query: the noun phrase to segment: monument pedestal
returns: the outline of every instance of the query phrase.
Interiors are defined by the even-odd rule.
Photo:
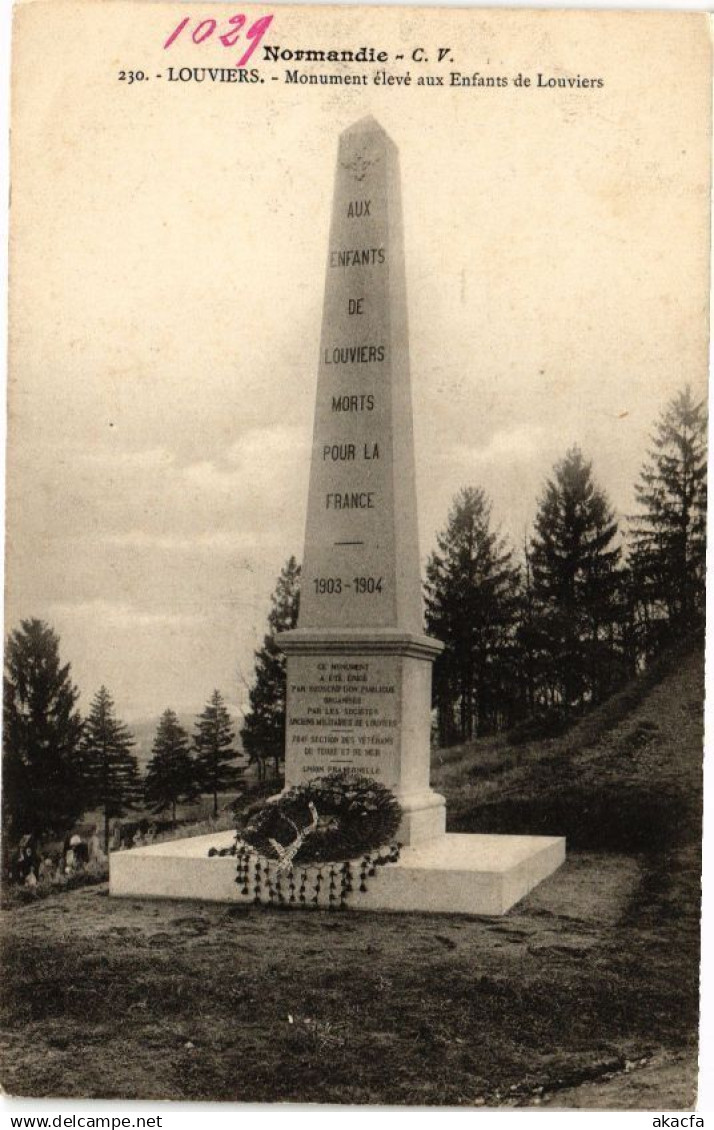
[[[490,916],[502,915],[563,863],[565,856],[565,839],[553,837],[463,834],[445,834],[422,844],[404,848],[397,863],[379,867],[367,881],[367,892],[352,891],[346,911],[402,911]],[[117,897],[167,898],[250,904],[254,895],[242,895],[236,880],[236,860],[234,856],[208,857],[210,848],[229,848],[235,836],[231,831],[163,843],[111,854],[110,861],[110,894]],[[318,906],[328,909],[328,891],[325,883]]]
[[[287,654],[286,790],[336,770],[373,777],[395,793],[404,814],[396,837],[403,845],[414,845],[445,834],[445,799],[429,787],[430,752],[431,664],[444,645],[430,637],[388,628],[346,629],[298,629],[280,634],[280,647]]]

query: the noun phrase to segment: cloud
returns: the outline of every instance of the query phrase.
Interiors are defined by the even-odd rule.
[[[91,451],[65,446],[66,457],[79,464],[84,464],[96,468],[104,465],[116,468],[146,470],[167,468],[175,462],[175,454],[165,447],[155,447],[133,450],[123,447],[104,447]]]
[[[28,546],[41,544],[43,553],[51,542],[141,547],[180,552],[246,553],[272,543],[278,530],[289,534],[291,542],[299,539],[303,527],[309,460],[309,435],[300,427],[282,424],[250,429],[233,436],[230,443],[212,442],[210,458],[183,462],[169,446],[156,445],[137,450],[116,446],[115,437],[106,437],[89,450],[85,445],[68,443],[24,448],[15,453],[9,504],[10,526],[20,531]]]
[[[281,498],[290,491],[301,468],[307,473],[311,437],[302,429],[281,424],[275,426],[250,429],[235,441],[212,458],[191,463],[181,469],[187,488],[218,495],[230,491],[233,498],[247,492],[254,496],[258,491],[263,499]]]
[[[528,463],[539,457],[547,441],[544,427],[523,424],[510,429],[496,431],[485,445],[469,444],[464,442],[455,444],[441,455],[445,462],[459,464],[463,469],[491,466],[503,463],[510,467],[515,463]]]
[[[281,424],[276,426],[255,428],[248,431],[230,447],[226,455],[227,461],[238,468],[247,469],[263,464],[274,471],[276,459],[292,464],[298,459],[302,460],[309,451],[311,436],[300,427]]]
[[[50,602],[47,607],[49,615],[59,619],[70,616],[76,620],[87,620],[94,624],[100,624],[111,627],[113,630],[122,629],[132,630],[143,627],[173,630],[177,628],[193,628],[206,622],[207,616],[201,613],[192,613],[157,611],[147,611],[127,603],[115,603],[107,600],[96,599],[92,600],[64,601]]]
[[[243,554],[260,546],[261,540],[256,532],[246,531],[221,531],[205,532],[189,535],[154,534],[148,530],[134,529],[106,535],[93,531],[80,535],[78,540],[90,543],[100,542],[105,545],[111,546],[182,553],[193,553],[207,551],[214,553]]]

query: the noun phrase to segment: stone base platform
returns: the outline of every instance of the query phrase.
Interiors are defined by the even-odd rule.
[[[413,911],[493,916],[504,914],[565,861],[565,839],[553,837],[463,834],[446,834],[416,846],[404,848],[398,863],[378,867],[375,875],[367,879],[367,893],[355,890],[349,897],[348,909],[378,911]],[[236,857],[207,857],[210,847],[221,849],[231,846],[235,834],[230,832],[165,842],[110,855],[110,894],[119,897],[169,898],[234,903],[251,903],[253,895],[243,896],[236,882]],[[327,905],[326,882],[319,903]]]

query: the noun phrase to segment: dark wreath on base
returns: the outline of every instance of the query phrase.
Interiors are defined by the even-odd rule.
[[[275,800],[264,802],[247,812],[238,828],[235,848],[238,864],[237,882],[244,896],[253,894],[255,903],[300,904],[312,903],[344,908],[352,890],[366,891],[368,877],[375,874],[377,867],[398,861],[401,846],[394,841],[403,814],[398,801],[389,789],[370,778],[353,773],[335,771],[293,788]]]

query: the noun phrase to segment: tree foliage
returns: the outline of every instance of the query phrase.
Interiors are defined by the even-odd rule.
[[[279,575],[275,590],[271,597],[271,610],[268,617],[268,630],[261,648],[255,652],[255,678],[249,693],[249,708],[241,732],[242,742],[251,763],[257,764],[261,779],[265,779],[267,762],[272,759],[277,776],[280,762],[284,757],[286,714],[286,661],[276,642],[276,638],[281,632],[297,627],[299,608],[300,584],[300,567],[292,555]]]
[[[83,731],[81,745],[82,766],[88,807],[98,807],[103,811],[105,850],[108,850],[110,820],[123,816],[141,800],[143,791],[136,758],[131,751],[135,743],[127,726],[116,717],[114,703],[106,687],[102,686],[94,697]]]
[[[639,512],[632,520],[630,562],[634,582],[643,649],[647,655],[669,638],[688,632],[701,621],[704,611],[706,540],[707,467],[706,453],[707,421],[705,402],[695,398],[690,387],[686,386],[669,403],[657,422],[651,440],[652,444],[635,489]]]
[[[176,807],[178,803],[194,800],[197,795],[196,771],[190,751],[190,739],[188,733],[180,724],[174,710],[166,709],[160,720],[152,748],[152,757],[148,765],[144,786],[145,801],[157,814],[170,807],[174,824],[176,820]]]
[[[219,690],[214,690],[210,700],[196,721],[196,732],[194,739],[196,777],[201,791],[212,794],[214,803],[213,809],[214,815],[218,815],[218,793],[234,789],[238,785],[242,772],[241,768],[231,765],[237,755],[234,745],[235,734],[230,716]]]
[[[612,660],[618,602],[620,548],[616,544],[618,526],[607,497],[593,480],[591,463],[585,460],[579,448],[574,447],[557,463],[540,500],[530,552],[535,619],[535,644],[540,660],[540,694],[547,704],[561,706],[565,711],[601,699],[610,689],[614,677]]]
[[[11,843],[27,833],[38,836],[48,833],[60,835],[68,830],[81,813],[83,800],[77,755],[82,723],[76,707],[78,692],[71,679],[70,664],[61,664],[58,637],[49,625],[38,619],[27,619],[8,636],[5,654],[3,732],[3,781],[2,804],[4,840]]]
[[[503,539],[491,529],[491,508],[482,489],[465,488],[455,497],[445,530],[437,538],[438,550],[429,557],[426,570],[426,629],[445,644],[444,652],[436,660],[434,672],[434,697],[438,712],[441,741],[447,743],[457,737],[462,741],[500,727],[509,719],[514,699],[514,670],[513,639],[518,599],[519,571],[513,563],[513,555]]]

